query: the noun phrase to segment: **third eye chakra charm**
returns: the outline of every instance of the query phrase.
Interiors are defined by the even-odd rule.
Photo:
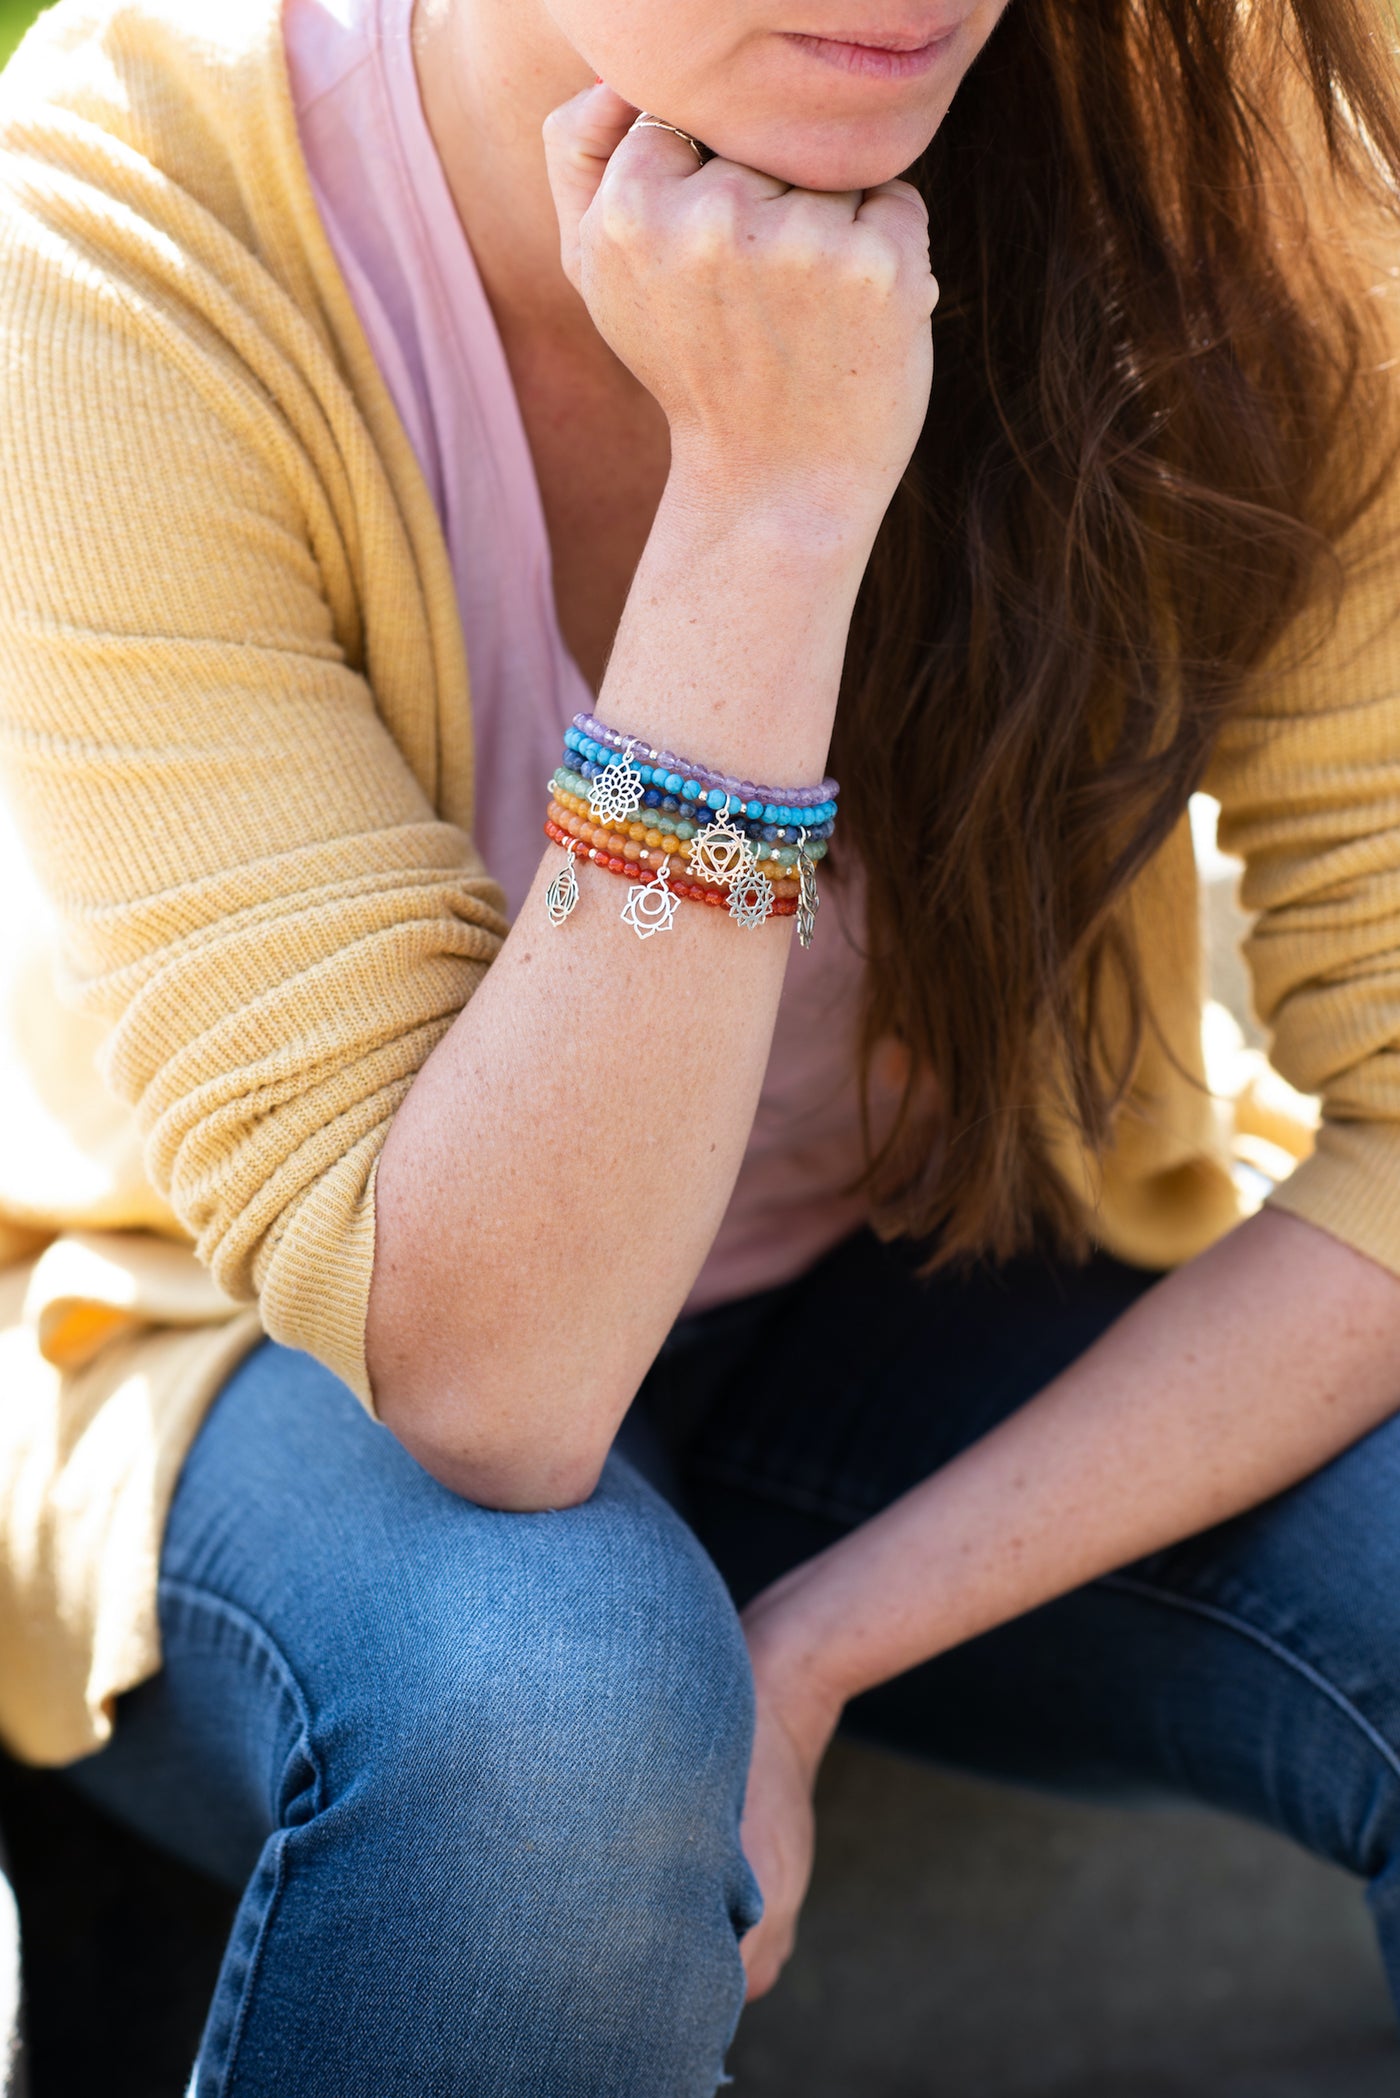
[[[547,888],[544,901],[549,922],[556,927],[562,925],[577,905],[579,898],[579,887],[574,865],[576,846],[572,839],[565,848],[567,855],[566,865],[553,877]]]

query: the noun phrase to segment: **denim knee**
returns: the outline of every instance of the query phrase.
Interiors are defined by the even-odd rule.
[[[363,1671],[321,1719],[327,1802],[351,1788],[374,1798],[383,1829],[414,1848],[477,1846],[491,1875],[536,1884],[552,1870],[597,1881],[601,1905],[613,1908],[643,1886],[650,1902],[662,1877],[681,1901],[684,1886],[723,1885],[734,1926],[753,1921],[756,1894],[737,1846],[752,1730],[752,1686],[741,1628],[719,1575],[686,1526],[624,1463],[613,1459],[596,1494],[581,1507],[532,1516],[472,1510],[456,1540],[424,1541],[408,1575],[384,1601],[383,1667]]]

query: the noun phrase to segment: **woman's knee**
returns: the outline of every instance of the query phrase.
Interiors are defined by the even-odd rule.
[[[588,2039],[603,2068],[569,2086],[582,2092],[641,2088],[659,2017],[670,2035],[663,2088],[712,2093],[744,1989],[737,1941],[758,1914],[758,1893],[738,1840],[751,1733],[752,1688],[741,1628],[718,1576],[684,1525],[626,1466],[614,1461],[588,1504],[552,1515],[465,1514],[456,1559],[419,1553],[386,1613],[381,1660],[397,1645],[397,1665],[363,1667],[316,1723],[325,1763],[318,1812],[288,1835],[283,1910],[292,1928],[313,1935],[332,1914],[343,1942],[376,1945],[413,1919],[415,1985],[438,1995],[428,1948],[449,1968],[460,2046],[499,2045],[504,2019],[520,2048]]]
[[[422,1540],[386,1608],[381,1658],[393,1671],[372,1670],[361,1682],[341,1775],[386,1790],[405,1814],[440,1823],[443,1816],[534,1829],[539,1845],[606,1844],[615,1870],[642,1861],[648,1847],[681,1844],[697,1863],[708,1853],[711,1865],[734,1844],[750,1745],[752,1689],[741,1628],[719,1576],[689,1530],[629,1467],[614,1458],[593,1498],[578,1508],[532,1516],[463,1508],[454,1538],[450,1513],[434,1548]]]

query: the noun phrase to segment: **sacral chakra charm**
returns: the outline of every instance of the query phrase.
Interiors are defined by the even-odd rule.
[[[657,932],[671,930],[680,901],[669,886],[667,861],[664,852],[651,880],[631,886],[628,892],[628,899],[621,915],[641,939],[647,939]]]

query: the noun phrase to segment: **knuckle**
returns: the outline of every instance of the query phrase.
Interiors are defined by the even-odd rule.
[[[610,246],[623,251],[635,250],[647,234],[649,222],[645,196],[640,185],[624,178],[603,184],[587,215],[591,232]]]
[[[851,245],[848,264],[849,274],[881,298],[890,298],[898,284],[901,272],[901,259],[897,244],[870,228],[862,227],[860,231],[862,237]]]
[[[688,259],[694,263],[715,261],[738,250],[742,240],[742,214],[738,198],[731,187],[720,183],[708,189],[686,216],[684,228],[684,245]]]

